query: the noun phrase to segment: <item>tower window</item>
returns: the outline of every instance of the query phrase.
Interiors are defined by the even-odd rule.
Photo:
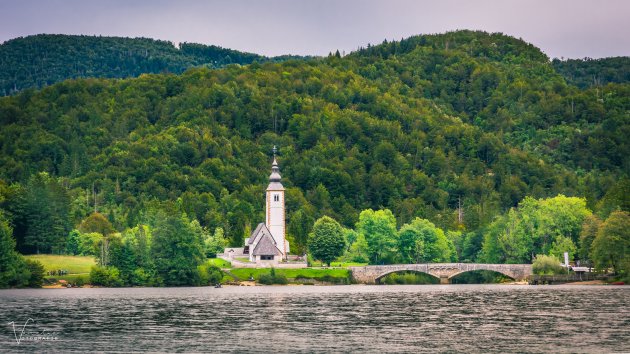
[[[280,199],[278,194],[274,194],[273,198],[276,202],[280,200],[278,199]]]

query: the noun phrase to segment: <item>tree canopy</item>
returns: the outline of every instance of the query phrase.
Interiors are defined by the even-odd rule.
[[[158,278],[158,283],[171,286],[177,286],[194,284],[199,282],[199,275],[197,267],[201,265],[205,258],[203,250],[203,237],[199,229],[188,220],[185,216],[171,215],[168,213],[162,213],[157,216],[155,229],[153,236],[151,247],[151,254],[156,270]]]
[[[346,242],[341,225],[333,219],[327,216],[323,216],[314,223],[312,231],[309,237],[308,247],[311,255],[314,259],[319,260],[326,264],[330,265],[331,262],[342,255],[346,249]]]
[[[596,266],[601,269],[605,269],[610,267],[616,272],[625,271],[627,277],[630,273],[630,213],[618,211],[612,213],[601,226],[592,245],[592,256]]]
[[[258,222],[264,220],[264,196],[273,145],[279,146],[278,157],[286,190],[288,233],[293,249],[303,253],[314,221],[327,214],[346,228],[355,228],[361,242],[353,248],[359,259],[365,251],[371,263],[393,262],[400,246],[408,259],[423,259],[430,251],[413,222],[421,218],[434,225],[421,230],[441,230],[461,260],[496,262],[531,262],[535,255],[553,253],[572,245],[580,251],[582,225],[592,212],[604,221],[616,210],[629,211],[630,131],[630,84],[621,79],[582,88],[567,80],[537,47],[518,39],[497,33],[459,31],[442,34],[417,36],[363,48],[346,56],[266,61],[243,56],[243,62],[222,67],[198,64],[163,70],[177,60],[166,59],[155,73],[124,79],[102,79],[70,58],[77,53],[59,56],[55,45],[72,41],[65,37],[43,36],[3,44],[2,48],[29,48],[36,53],[49,52],[50,62],[81,66],[81,78],[59,82],[67,73],[51,81],[23,78],[46,88],[24,90],[0,100],[0,208],[6,212],[18,250],[24,253],[74,251],[93,254],[98,237],[90,232],[75,234],[70,248],[67,235],[95,211],[108,220],[116,234],[143,225],[155,226],[150,217],[158,210],[174,208],[198,223],[203,235],[220,228],[227,244],[239,247]],[[92,44],[97,52],[113,44],[112,57],[98,53],[97,58],[125,70],[144,63],[145,49],[160,47],[169,56],[214,56],[212,49],[187,44],[178,49],[166,42],[110,40]],[[77,38],[77,43],[96,41],[94,37]],[[16,62],[12,60],[0,59],[0,66]]]
[[[181,73],[187,69],[198,66],[217,68],[232,64],[249,64],[255,61],[279,61],[300,57],[288,56],[269,58],[260,55],[224,48],[218,46],[183,42],[177,47],[168,41],[145,38],[132,38],[78,35],[41,34],[32,36],[15,38],[0,44],[0,96],[12,94],[28,88],[38,88],[68,79],[81,78],[117,78],[136,77],[142,74],[157,73]]]

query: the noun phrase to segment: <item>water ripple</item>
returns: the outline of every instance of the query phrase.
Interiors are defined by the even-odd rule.
[[[451,285],[447,286],[321,286],[194,288],[68,289],[0,290],[0,316],[5,325],[0,328],[0,347],[2,352],[50,351],[55,352],[121,352],[140,351],[163,352],[379,352],[630,352],[630,287],[582,286],[560,286],[548,287],[485,285]],[[34,319],[25,328],[25,338],[17,345],[12,326],[8,322],[15,321],[19,336],[21,327],[28,318]],[[57,340],[45,341],[27,338],[42,333],[55,333]]]

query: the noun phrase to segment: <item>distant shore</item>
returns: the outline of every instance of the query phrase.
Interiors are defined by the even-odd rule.
[[[351,285],[363,286],[369,284],[342,284],[324,283],[318,284],[314,283],[312,284],[298,283],[280,284],[268,285],[257,283],[254,281],[243,281],[236,284],[223,284],[222,287],[240,287],[245,286],[249,287],[264,286],[275,286],[273,287],[282,286],[328,286]],[[592,280],[588,281],[575,282],[560,284],[554,284],[557,285],[611,285],[601,280]],[[516,282],[500,283],[476,284],[467,284],[470,285],[529,285],[527,281],[514,281]],[[55,284],[42,286],[43,289],[67,289],[69,288],[65,285],[57,283]],[[73,288],[109,288],[107,287],[97,286],[97,287],[87,284],[80,287],[70,287]],[[463,285],[461,284],[415,284],[418,285],[436,285],[434,286],[442,285]],[[380,286],[400,286],[398,285],[376,284]],[[207,286],[202,286],[199,288],[208,287],[214,287],[212,284]],[[408,285],[415,285],[413,284],[405,284]],[[143,288],[142,286],[137,288]]]

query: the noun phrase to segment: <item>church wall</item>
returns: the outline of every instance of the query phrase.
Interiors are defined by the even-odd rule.
[[[266,224],[280,250],[284,253],[285,227],[285,216],[284,195],[284,191],[267,191],[267,220]],[[274,196],[278,196],[278,201],[274,200]]]

